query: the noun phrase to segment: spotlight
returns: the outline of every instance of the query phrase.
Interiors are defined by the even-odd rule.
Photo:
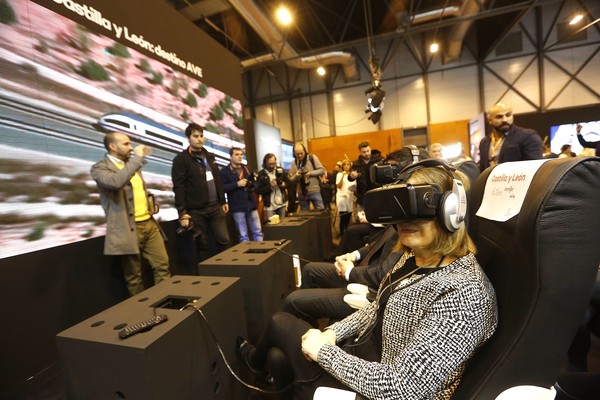
[[[381,116],[382,115],[381,110],[379,110],[371,114],[368,118],[370,120],[375,124],[378,122]]]
[[[324,76],[326,73],[326,71],[324,67],[323,66],[319,66],[316,71],[319,76]]]
[[[375,124],[378,122],[381,116],[381,110],[383,107],[383,100],[384,102],[386,92],[382,89],[380,85],[374,85],[365,91],[365,94],[368,95],[367,104],[365,111],[365,113],[373,113],[367,118]]]
[[[433,53],[437,53],[439,49],[439,46],[437,42],[433,42],[430,46],[430,52]]]

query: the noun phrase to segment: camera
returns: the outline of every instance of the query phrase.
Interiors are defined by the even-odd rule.
[[[176,230],[176,234],[178,235],[182,235],[192,230],[193,226],[193,223],[190,221],[189,225],[187,227],[179,226]]]
[[[310,178],[309,171],[305,168],[304,167],[300,169],[302,180],[306,186],[307,185],[308,185],[310,181]]]
[[[257,174],[255,173],[251,173],[247,178],[246,185],[244,188],[245,191],[249,192],[253,192],[255,189],[254,182],[255,182],[257,178]]]
[[[275,168],[275,178],[278,185],[281,185],[283,182],[285,174],[284,168],[279,166]]]
[[[395,163],[382,162],[375,164],[371,165],[369,173],[370,173],[371,182],[376,184],[381,185],[397,182],[400,178],[402,169],[399,165]]]

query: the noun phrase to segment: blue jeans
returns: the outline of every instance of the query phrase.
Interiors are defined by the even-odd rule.
[[[235,222],[239,234],[240,240],[238,241],[242,242],[249,241],[248,232],[249,227],[252,235],[253,241],[263,241],[263,237],[259,215],[257,210],[251,210],[253,211],[241,212],[232,212],[232,216]]]
[[[300,206],[301,210],[310,210],[310,204],[312,201],[313,208],[316,210],[324,210],[324,205],[322,197],[320,192],[308,192],[306,196],[302,194],[298,194],[298,199]]]

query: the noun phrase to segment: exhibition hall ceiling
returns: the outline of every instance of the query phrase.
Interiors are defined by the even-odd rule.
[[[377,42],[382,39],[396,39],[410,41],[423,45],[438,41],[446,63],[459,58],[463,43],[474,35],[476,39],[470,51],[482,58],[495,47],[521,18],[535,6],[552,2],[560,6],[561,0],[292,0],[285,2],[281,0],[166,0],[169,4],[240,58],[246,68],[280,62],[294,58],[310,57],[337,51],[350,53],[366,48],[370,38]],[[276,9],[283,4],[287,5],[293,16],[293,21],[287,28],[278,23],[275,17]],[[358,55],[366,59],[368,55]]]

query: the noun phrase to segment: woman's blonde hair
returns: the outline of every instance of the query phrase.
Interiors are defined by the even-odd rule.
[[[461,257],[469,253],[476,254],[476,247],[469,235],[464,222],[455,232],[449,232],[441,227],[437,220],[439,232],[431,245],[431,250],[438,254],[456,257]],[[426,184],[437,185],[444,192],[452,190],[453,183],[453,179],[457,179],[463,183],[464,188],[468,191],[470,184],[470,180],[464,174],[459,171],[450,172],[440,167],[426,167],[414,171],[407,180],[406,183],[413,184]],[[399,241],[395,249],[396,251],[407,250]]]

